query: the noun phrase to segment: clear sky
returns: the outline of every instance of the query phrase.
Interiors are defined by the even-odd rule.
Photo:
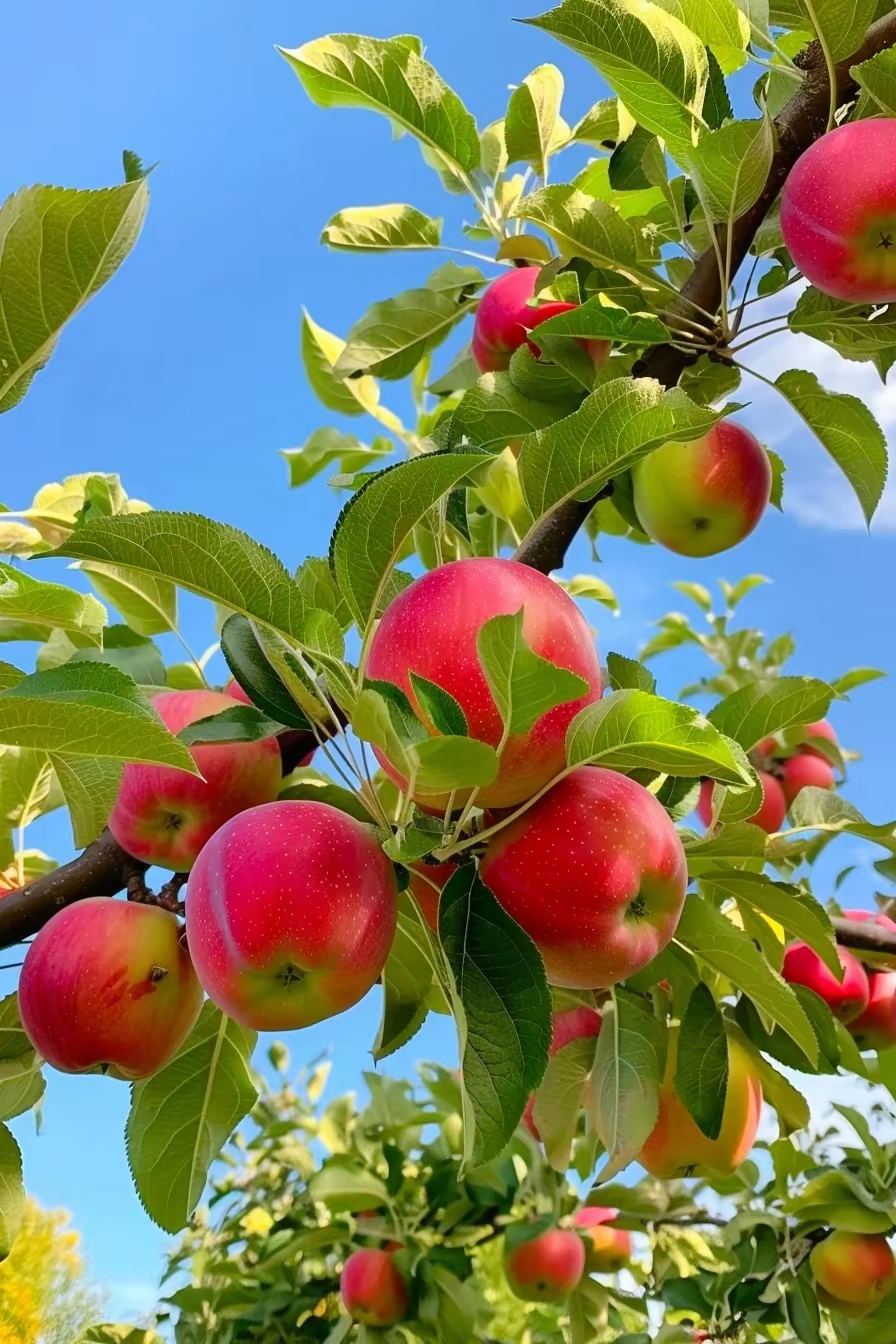
[[[135,5],[103,0],[79,6],[59,0],[10,9],[0,53],[0,104],[6,126],[0,176],[2,195],[31,182],[98,187],[118,182],[123,147],[161,164],[152,179],[153,200],[144,234],[121,272],[69,329],[23,404],[0,421],[0,499],[21,509],[41,484],[80,470],[119,471],[129,492],[160,507],[193,510],[243,527],[294,565],[308,554],[323,554],[339,502],[324,482],[290,495],[278,449],[299,444],[317,427],[335,422],[305,388],[298,352],[298,319],[303,303],[324,326],[343,334],[369,303],[411,286],[435,264],[431,257],[352,257],[319,248],[320,228],[339,207],[403,201],[458,222],[463,208],[444,194],[410,137],[392,145],[388,124],[370,114],[313,107],[273,45],[295,46],[326,31],[423,34],[430,58],[483,124],[503,114],[509,86],[545,60],[557,61],[567,75],[566,117],[572,122],[607,91],[592,68],[544,35],[510,20],[540,12],[535,0],[460,0],[439,7],[414,0],[331,0],[323,7],[273,1]],[[759,570],[774,579],[744,610],[772,634],[790,629],[799,644],[793,670],[833,678],[855,663],[894,668],[896,637],[893,615],[896,491],[884,503],[880,523],[869,538],[845,481],[792,414],[758,383],[745,384],[742,418],[788,462],[784,517],[771,516],[737,552],[706,561],[685,561],[656,549],[603,543],[601,573],[619,594],[623,615],[600,615],[600,647],[635,654],[660,614],[683,601],[668,586],[683,577],[707,583]],[[151,1302],[166,1239],[145,1217],[130,1186],[121,1134],[127,1105],[126,1088],[107,1079],[51,1077],[40,1137],[28,1116],[13,1125],[24,1147],[28,1186],[43,1202],[71,1207],[97,1277],[111,1288],[113,1309],[123,1316]],[[885,680],[857,692],[834,713],[841,740],[865,755],[852,772],[846,793],[876,821],[895,816],[893,684]],[[896,425],[896,396],[865,366],[846,364],[809,339],[792,338],[750,352],[763,370],[813,368],[825,384],[869,399],[889,434]],[[368,1062],[373,1002],[288,1042],[297,1062],[331,1048],[336,1089],[355,1085]],[[454,1047],[445,1021],[436,1021],[388,1065],[405,1071],[420,1057],[450,1058]],[[661,689],[672,694],[697,670],[692,658],[676,655],[658,664]],[[31,839],[65,859],[72,845],[62,819],[35,825]],[[184,622],[190,640],[200,649],[213,638],[207,611],[187,601]],[[866,868],[846,888],[854,904],[870,904],[874,883]],[[581,542],[569,558],[569,575],[590,568],[589,548]],[[872,856],[842,840],[835,867]],[[385,400],[404,410],[405,395],[390,388]]]

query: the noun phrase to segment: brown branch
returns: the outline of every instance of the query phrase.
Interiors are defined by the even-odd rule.
[[[732,279],[749,252],[760,225],[770,211],[785,180],[796,161],[826,129],[829,107],[829,84],[823,51],[815,40],[797,58],[805,77],[800,87],[776,119],[777,145],[765,187],[754,206],[734,223],[731,246]],[[563,564],[567,549],[587,517],[594,502],[569,501],[538,522],[519,547],[514,558],[547,574]],[[700,256],[680,296],[670,305],[669,318],[692,317],[694,302],[709,313],[718,313],[723,291],[715,250],[711,247]],[[873,23],[856,53],[836,65],[838,107],[854,97],[858,87],[849,69],[896,43],[896,10]],[[634,376],[656,378],[666,389],[676,386],[683,371],[698,355],[664,344],[650,348],[632,370]],[[724,229],[720,228],[722,254],[725,255]]]
[[[870,921],[858,921],[836,918],[832,922],[837,941],[840,945],[857,952],[873,952],[886,957],[889,964],[896,970],[896,934]]]

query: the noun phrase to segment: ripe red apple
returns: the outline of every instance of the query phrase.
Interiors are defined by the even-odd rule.
[[[505,1254],[504,1267],[506,1277],[512,1292],[523,1301],[552,1302],[561,1300],[574,1290],[584,1274],[586,1254],[584,1243],[576,1232],[556,1228],[552,1228],[520,1244]]]
[[[818,738],[826,740],[835,746],[839,745],[836,732],[827,720],[821,720],[804,726],[803,731],[808,738]],[[807,742],[800,745],[798,749],[799,753],[816,756],[827,762],[827,757],[818,748]]]
[[[612,1226],[618,1215],[618,1210],[586,1206],[576,1213],[574,1219],[575,1226],[579,1229],[586,1246],[586,1270],[590,1273],[616,1273],[630,1263],[633,1249],[631,1232]]]
[[[796,754],[781,763],[781,788],[789,808],[803,788],[811,786],[829,790],[834,788],[835,776],[832,766],[818,754]]]
[[[478,558],[445,564],[416,580],[389,605],[371,641],[366,677],[391,683],[404,689],[421,720],[430,726],[409,678],[411,671],[435,683],[454,696],[465,713],[470,735],[497,748],[502,739],[503,725],[478,658],[477,639],[481,627],[494,616],[523,612],[523,636],[530,648],[541,657],[582,677],[588,688],[578,699],[558,706],[540,717],[528,732],[512,734],[504,746],[497,780],[478,791],[477,802],[484,807],[507,808],[533,795],[565,767],[565,732],[577,712],[601,696],[600,666],[593,635],[576,604],[555,582],[531,568],[510,559]],[[447,796],[416,792],[415,799],[443,812]],[[404,788],[406,781],[377,748],[377,758],[392,780]],[[458,791],[455,802],[463,802],[463,791]]]
[[[203,845],[225,821],[248,808],[274,800],[281,786],[280,752],[275,738],[254,742],[196,745],[189,750],[203,778],[169,767],[126,763],[118,795],[107,825],[121,847],[137,859],[178,872],[189,871]],[[171,732],[177,734],[189,724],[232,708],[232,697],[218,692],[196,690],[165,692],[153,697],[153,706]]]
[[[37,934],[26,955],[19,982],[19,1007],[26,1032],[37,1052],[62,1072],[79,1073],[104,1064],[126,1079],[146,1078],[161,1069],[177,1052],[198,1018],[203,997],[177,916],[156,907],[95,896],[61,909]]]
[[[599,1013],[586,1005],[554,1013],[553,1019],[552,1038],[549,1049],[549,1058],[553,1056],[566,1046],[579,1039],[596,1038],[600,1032],[602,1020]],[[523,1122],[537,1141],[541,1138],[534,1120],[535,1097],[533,1093],[528,1100],[523,1117]]]
[[[779,753],[779,745],[775,736],[769,736],[761,740],[753,749],[753,753],[762,758],[773,758]]]
[[[714,1140],[706,1137],[688,1112],[675,1087],[675,1073],[677,1061],[677,1037],[670,1036],[665,1077],[660,1088],[659,1114],[655,1127],[637,1158],[650,1174],[665,1181],[694,1174],[729,1175],[739,1167],[749,1154],[754,1144],[761,1114],[762,1090],[749,1055],[738,1042],[729,1039],[729,1079],[720,1135]]]
[[[537,356],[540,350],[528,337],[528,333],[551,318],[579,306],[573,303],[553,301],[532,305],[540,267],[528,266],[507,271],[488,286],[483,295],[476,314],[472,344],[472,352],[476,363],[481,372],[502,371],[509,367],[512,354],[526,342]],[[584,340],[580,343],[586,348],[596,366],[603,364],[609,356],[611,342],[602,340]]]
[[[374,1327],[386,1327],[400,1322],[407,1314],[410,1303],[407,1281],[397,1267],[390,1252],[378,1249],[363,1249],[353,1253],[346,1261],[340,1277],[340,1292],[346,1312],[356,1322]]]
[[[186,906],[187,932],[196,971],[207,993],[226,1013],[245,1026],[265,1030],[286,1030],[307,1026],[343,1011],[360,1000],[379,977],[391,946],[396,923],[396,884],[393,869],[368,827],[325,803],[285,800],[246,811],[222,826],[202,850],[190,877]]]
[[[869,998],[865,1010],[850,1023],[850,1031],[862,1050],[886,1050],[896,1045],[896,972],[868,972]]]
[[[763,803],[757,812],[749,818],[749,822],[772,834],[780,830],[786,815],[786,802],[780,785],[775,777],[763,770],[757,770],[763,792]],[[712,808],[713,780],[704,780],[701,784],[700,795],[697,807],[698,816],[707,827],[712,823]]]
[[[678,554],[694,557],[712,556],[733,547],[751,533],[758,524],[771,496],[772,473],[768,455],[755,436],[742,426],[724,419],[698,440],[688,443],[668,442],[633,467],[634,507],[643,530],[655,541]]]
[[[290,760],[294,763],[292,767],[283,766],[284,771],[288,768],[301,768],[310,765],[313,759],[316,748],[312,749],[295,763],[295,751],[291,749],[296,740],[307,735],[296,730],[286,729],[277,735],[276,739],[281,753],[281,761]],[[224,693],[232,698],[244,704],[253,705],[251,698],[235,679],[231,680],[225,687]]]
[[[859,961],[846,948],[838,947],[837,954],[844,973],[842,984],[813,950],[804,943],[798,942],[789,946],[785,952],[782,974],[785,980],[792,985],[800,985],[812,990],[828,1005],[834,1015],[845,1023],[851,1022],[864,1012],[869,1003],[869,986],[868,977]]]
[[[482,878],[504,908],[540,947],[550,983],[573,988],[606,988],[635,973],[655,957],[672,939],[681,914],[687,882],[686,860],[678,831],[656,798],[635,780],[606,769],[583,765],[566,776],[525,813],[489,839],[481,868]]]
[[[876,118],[844,124],[821,137],[801,156],[787,178],[782,195],[780,221],[785,243],[797,267],[821,292],[856,304],[889,303],[896,298],[896,118]]]
[[[811,1251],[810,1263],[819,1288],[819,1295],[824,1292],[826,1305],[847,1315],[854,1314],[849,1308],[865,1308],[858,1315],[870,1314],[896,1285],[896,1261],[885,1236],[835,1231]]]
[[[441,891],[458,866],[452,860],[439,864],[426,864],[421,861],[412,865],[410,872],[409,890],[419,905],[426,922],[434,932],[438,932],[438,912]]]

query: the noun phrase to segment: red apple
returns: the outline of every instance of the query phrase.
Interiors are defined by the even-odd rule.
[[[581,696],[542,715],[528,732],[512,734],[504,746],[497,780],[478,791],[477,802],[484,807],[507,808],[533,795],[565,767],[565,732],[578,711],[601,697],[600,667],[593,635],[576,604],[555,582],[531,568],[510,559],[478,558],[449,563],[427,573],[404,590],[387,609],[371,641],[366,677],[391,683],[406,691],[418,716],[433,732],[410,681],[410,672],[434,682],[454,696],[465,713],[470,735],[497,748],[503,737],[503,724],[479,661],[477,640],[481,627],[494,616],[523,612],[523,636],[530,648],[541,657],[580,676],[588,686]],[[444,812],[447,796],[419,793],[414,796],[429,806]],[[404,788],[406,781],[377,748],[376,756],[392,780]],[[463,802],[464,792],[459,790],[455,802]]]
[[[274,738],[259,741],[194,746],[189,750],[203,778],[173,768],[133,763],[125,764],[119,792],[107,825],[120,846],[137,859],[178,872],[189,871],[203,845],[225,821],[246,809],[275,799],[282,779],[279,746]],[[232,697],[218,692],[195,690],[160,693],[152,699],[154,708],[172,733],[177,733],[190,724],[233,707]]]
[[[579,1039],[596,1038],[600,1032],[602,1019],[596,1011],[585,1005],[555,1013],[553,1017],[552,1038],[548,1055],[552,1057],[566,1046]],[[534,1120],[535,1097],[533,1093],[528,1100],[523,1117],[523,1122],[537,1141],[541,1138]]]
[[[585,1270],[586,1250],[581,1238],[576,1232],[553,1228],[517,1245],[505,1254],[504,1267],[506,1277],[512,1292],[524,1301],[551,1302],[562,1300],[577,1286]]]
[[[311,764],[316,750],[314,747],[296,762],[294,750],[290,750],[298,739],[308,735],[292,729],[286,729],[276,737],[281,755],[281,763],[285,760],[292,760],[295,764],[291,768],[302,768]],[[242,703],[250,705],[254,703],[246,692],[234,678],[224,688],[225,694]],[[284,765],[284,771],[289,767]]]
[[[858,1314],[869,1314],[896,1285],[896,1261],[885,1236],[835,1231],[811,1251],[810,1263],[820,1291],[826,1294],[825,1304],[850,1316],[850,1308],[863,1307],[867,1310]]]
[[[582,1236],[586,1246],[586,1270],[590,1273],[616,1273],[631,1262],[633,1248],[631,1232],[611,1226],[618,1216],[618,1210],[586,1206],[575,1213],[574,1222]]]
[[[608,987],[637,972],[657,955],[673,937],[681,913],[688,879],[684,851],[676,828],[656,798],[637,782],[610,769],[582,766],[565,777],[527,811],[489,839],[482,865],[482,878],[511,917],[524,928],[541,950],[550,983],[573,988]]]
[[[772,834],[780,830],[786,815],[786,804],[783,792],[777,779],[766,771],[757,770],[763,792],[763,803],[757,812],[749,818],[749,822]],[[704,780],[701,784],[700,796],[697,806],[698,815],[707,827],[712,823],[712,808],[713,780]]]
[[[409,890],[419,905],[427,924],[434,932],[438,932],[438,917],[440,894],[444,886],[456,870],[457,865],[452,861],[439,864],[427,864],[421,861],[412,865],[410,872]]]
[[[886,1050],[896,1045],[896,972],[870,972],[868,976],[869,986],[869,997],[866,1009],[850,1023],[850,1030],[862,1050]]]
[[[724,419],[698,440],[689,443],[669,442],[651,453],[633,468],[634,506],[643,530],[655,541],[678,554],[695,557],[711,556],[735,546],[755,529],[769,501],[773,477],[768,455],[755,436],[742,426]]]
[[[799,942],[789,946],[785,952],[782,975],[790,985],[801,985],[815,992],[842,1022],[849,1023],[862,1014],[868,1006],[869,998],[868,977],[859,961],[846,949],[838,947],[837,954],[844,973],[842,984],[813,950],[804,943]]]
[[[770,736],[762,739],[753,749],[753,753],[762,758],[773,758],[779,754],[779,745],[775,736]]]
[[[822,293],[857,304],[890,303],[896,298],[896,118],[876,118],[847,123],[818,139],[800,158],[787,178],[781,198],[780,220],[784,241],[797,267]]]
[[[507,271],[488,286],[483,295],[476,314],[472,344],[473,356],[481,372],[502,371],[509,367],[512,354],[526,342],[537,356],[540,352],[526,334],[549,319],[579,306],[573,303],[553,301],[532,305],[540,267],[527,266]],[[605,362],[609,355],[610,341],[594,340],[581,342],[589,352],[596,367]]]
[[[356,1322],[374,1327],[386,1327],[400,1322],[407,1314],[410,1303],[407,1282],[397,1267],[390,1252],[378,1249],[363,1249],[353,1253],[346,1261],[340,1277],[340,1292],[346,1312]]]
[[[807,738],[819,738],[827,741],[835,746],[839,745],[836,732],[826,719],[803,726],[803,731]],[[800,745],[798,749],[799,753],[816,756],[827,762],[827,757],[816,747],[809,742]]]
[[[781,766],[781,788],[789,808],[803,788],[810,786],[829,790],[834,788],[835,776],[832,766],[818,754],[799,754],[786,759]]]
[[[677,1038],[670,1035],[665,1077],[660,1089],[659,1114],[655,1127],[637,1159],[651,1175],[664,1181],[697,1174],[724,1176],[733,1173],[748,1156],[754,1144],[761,1114],[762,1090],[750,1056],[735,1040],[729,1040],[729,1079],[720,1135],[714,1140],[706,1137],[688,1112],[675,1087],[675,1074],[677,1062]]]
[[[221,827],[201,851],[190,877],[186,906],[187,932],[196,970],[206,992],[223,1011],[247,1027],[265,1030],[286,1030],[307,1026],[341,1012],[358,1002],[378,979],[391,946],[396,923],[396,884],[393,870],[369,827],[325,803],[286,800],[248,810]]]
[[[177,1052],[198,1018],[203,997],[177,916],[156,907],[95,896],[61,909],[37,934],[26,955],[19,982],[19,1006],[25,1031],[35,1048],[51,1065],[64,1072],[77,1073],[107,1065],[126,1079],[141,1079],[158,1072]]]

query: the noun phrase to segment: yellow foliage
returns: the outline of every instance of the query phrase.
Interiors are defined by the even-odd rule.
[[[61,1344],[77,1337],[95,1317],[96,1304],[83,1286],[84,1265],[79,1250],[79,1234],[67,1227],[69,1216],[64,1210],[45,1211],[32,1201],[27,1202],[21,1231],[8,1258],[0,1266],[0,1344]]]

